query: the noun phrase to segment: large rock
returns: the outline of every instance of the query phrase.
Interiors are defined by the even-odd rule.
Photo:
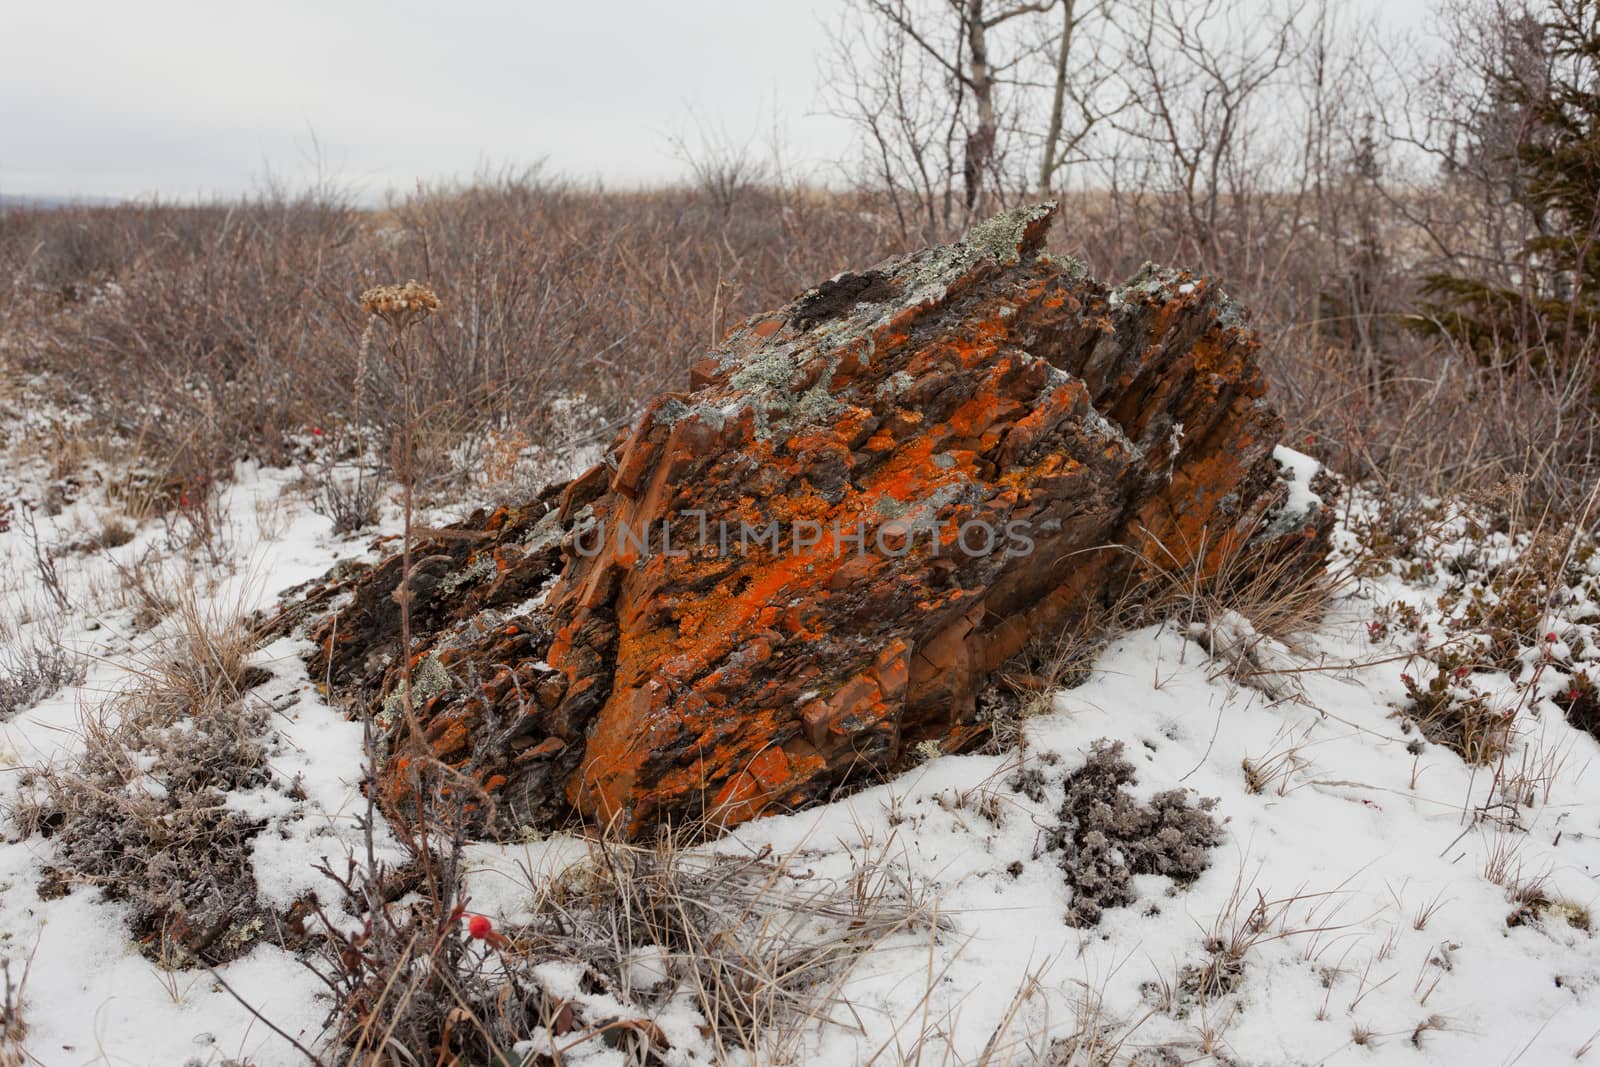
[[[658,396],[591,471],[535,500],[429,535],[413,552],[413,718],[408,721],[398,689],[397,558],[324,586],[311,604],[347,588],[354,598],[318,623],[312,672],[379,718],[391,755],[382,774],[389,802],[402,802],[412,786],[408,722],[416,721],[437,758],[477,782],[506,826],[547,825],[573,813],[634,828],[707,815],[726,824],[823,798],[849,778],[881,774],[922,740],[955,751],[984,733],[975,697],[986,678],[1033,639],[1097,609],[1151,559],[1207,571],[1240,554],[1320,564],[1329,515],[1298,493],[1294,513],[1273,450],[1281,434],[1241,309],[1206,280],[1149,266],[1126,286],[1108,291],[1078,264],[1042,251],[1052,205],[1007,213],[974,228],[964,241],[830,279],[779,312],[747,321],[693,368],[690,392]]]

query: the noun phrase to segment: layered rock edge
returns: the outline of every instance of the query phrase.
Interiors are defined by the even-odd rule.
[[[1294,492],[1273,455],[1284,424],[1267,402],[1256,337],[1243,310],[1207,279],[1151,265],[1114,290],[1043,247],[1056,208],[1048,203],[1006,213],[972,228],[963,240],[834,277],[774,313],[746,320],[692,368],[689,392],[658,395],[587,473],[526,500],[425,535],[413,546],[411,706],[405,714],[399,654],[399,556],[315,584],[284,618],[310,625],[310,675],[376,722],[387,754],[379,779],[386,804],[403,804],[415,787],[415,743],[457,775],[500,829],[548,828],[576,816],[636,832],[661,822],[707,819],[723,826],[825,800],[850,781],[879,779],[925,741],[956,752],[986,734],[979,689],[1030,643],[1103,610],[1137,571],[1158,567],[1207,575],[1243,559],[1290,574],[1320,568],[1332,519],[1327,497]]]

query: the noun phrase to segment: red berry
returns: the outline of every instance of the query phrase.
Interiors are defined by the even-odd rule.
[[[487,916],[475,914],[470,917],[468,925],[469,934],[473,939],[484,940],[493,933],[492,923]]]
[[[1554,643],[1557,642],[1558,638],[1557,634],[1553,631],[1545,634],[1545,640],[1550,643]]]

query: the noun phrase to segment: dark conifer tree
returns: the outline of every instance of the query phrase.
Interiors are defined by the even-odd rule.
[[[1506,25],[1503,66],[1491,73],[1491,106],[1483,117],[1482,141],[1472,150],[1500,155],[1512,171],[1508,185],[1515,206],[1526,212],[1532,226],[1516,263],[1503,276],[1442,272],[1428,276],[1422,313],[1412,320],[1421,330],[1448,334],[1472,348],[1486,364],[1501,365],[1516,359],[1565,368],[1588,356],[1600,334],[1600,0],[1549,0],[1538,16]]]

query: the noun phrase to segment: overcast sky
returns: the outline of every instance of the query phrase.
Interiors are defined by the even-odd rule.
[[[766,146],[775,123],[788,156],[824,176],[847,152],[848,130],[822,111],[816,73],[842,0],[512,0],[423,4],[404,0],[284,0],[248,5],[221,0],[0,0],[0,194],[188,197],[249,191],[269,173],[296,187],[323,171],[370,199],[421,180],[469,176],[482,168],[522,167],[543,159],[557,173],[631,185],[682,175],[668,140],[703,125]],[[1427,0],[1397,0],[1387,6],[1420,10]]]

